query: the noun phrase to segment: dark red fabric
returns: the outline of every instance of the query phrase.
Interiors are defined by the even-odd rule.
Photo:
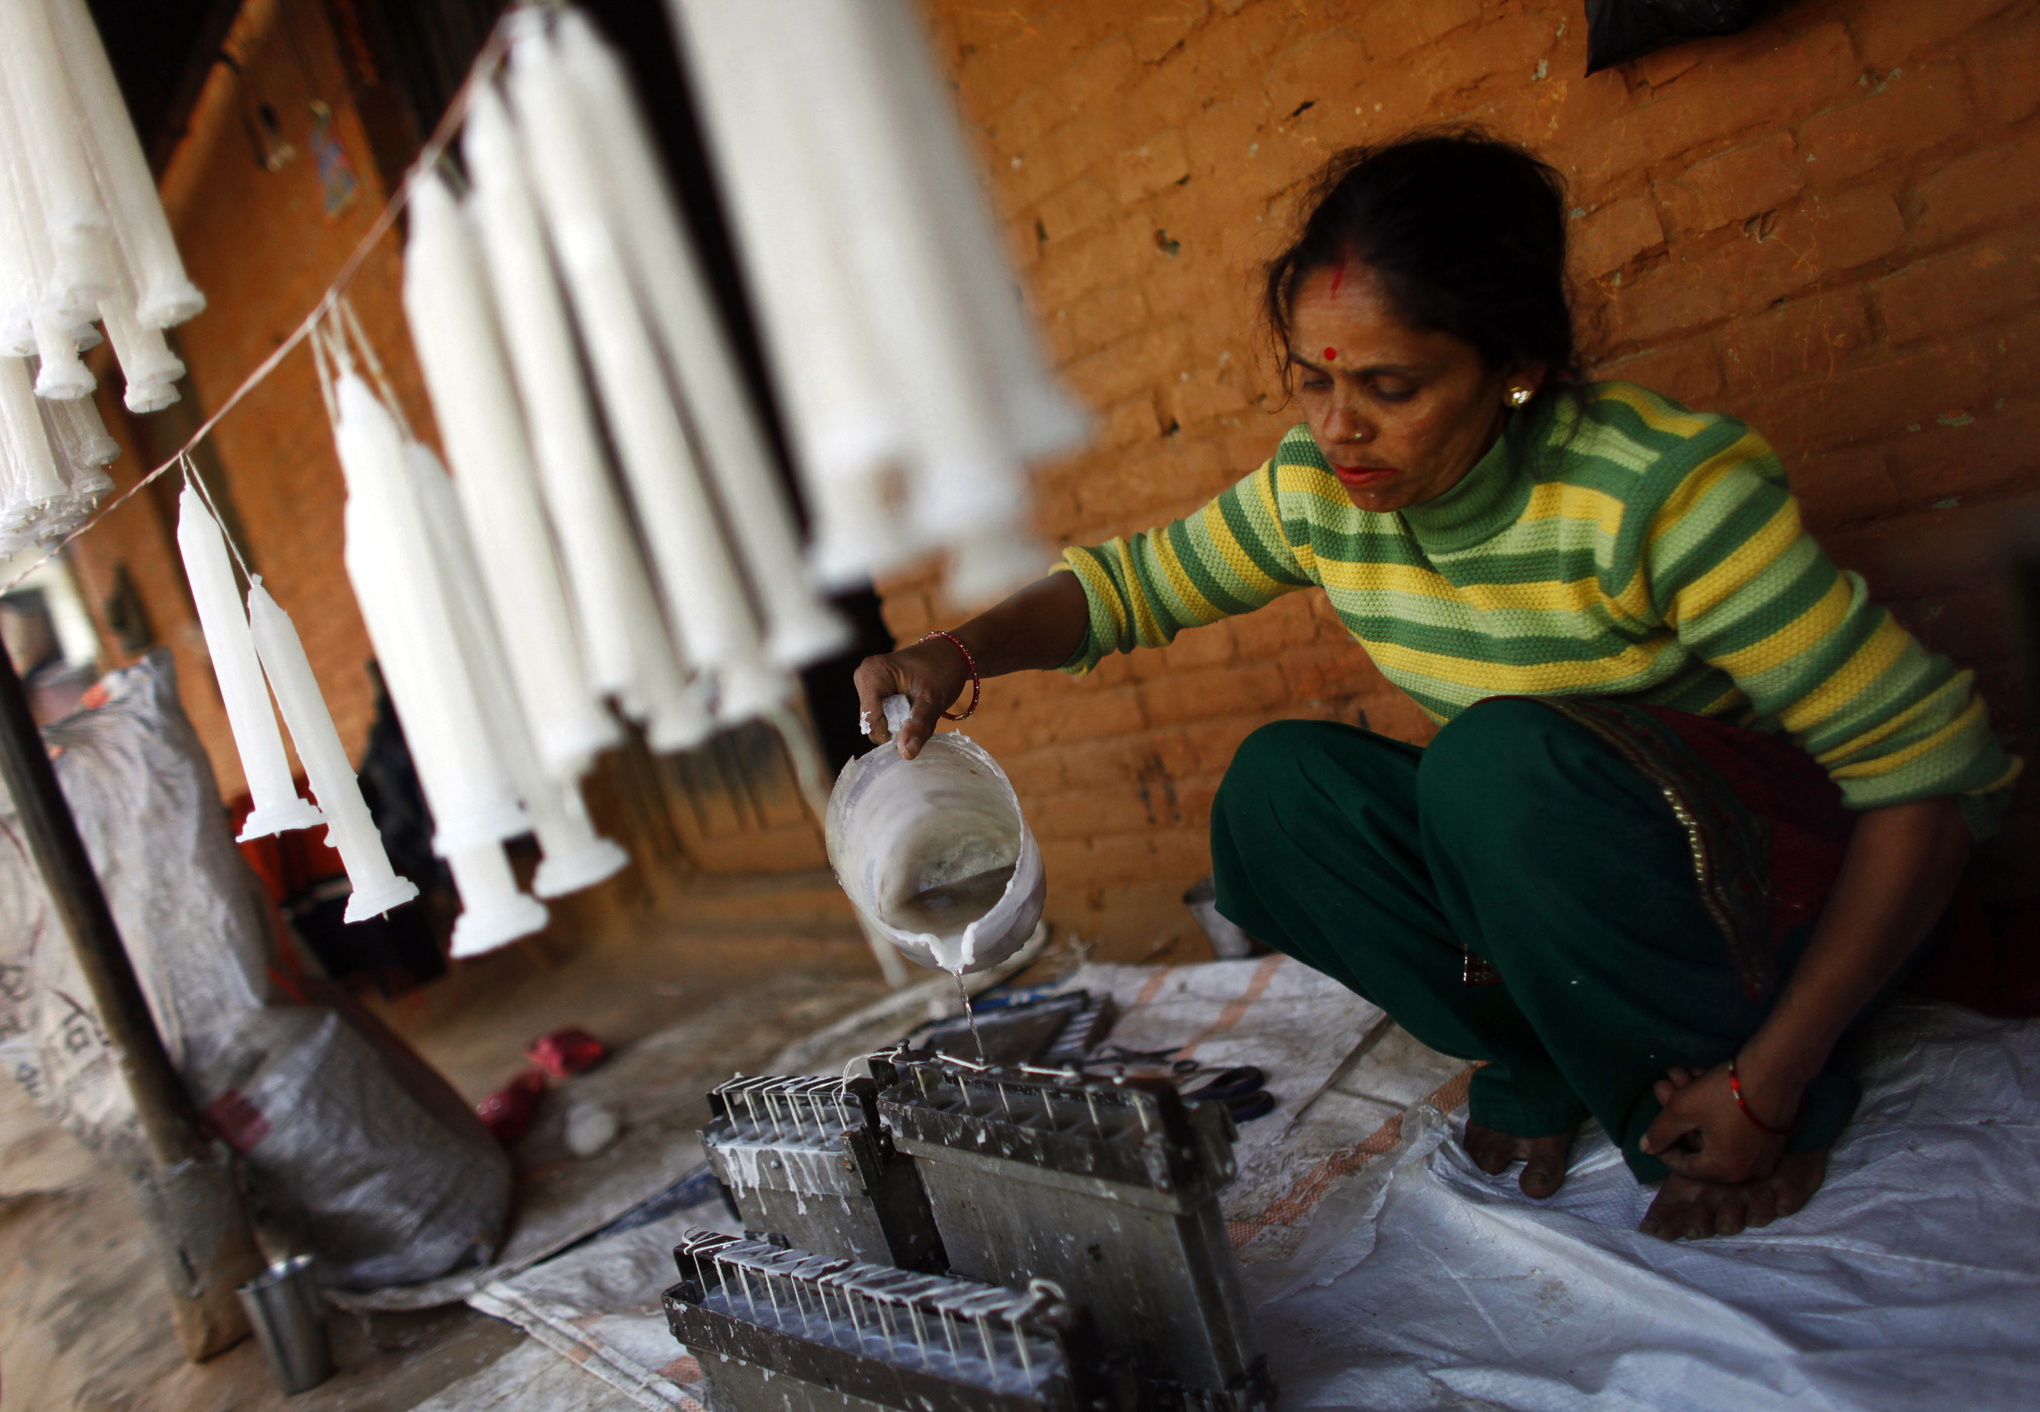
[[[566,1027],[544,1035],[525,1046],[524,1055],[552,1078],[563,1079],[590,1069],[604,1060],[610,1054],[607,1046],[583,1029],[576,1027]]]
[[[1665,707],[1642,706],[1727,781],[1747,809],[1767,821],[1771,831],[1772,924],[1778,937],[1816,917],[1832,891],[1852,834],[1856,815],[1843,806],[1840,790],[1812,757],[1785,738]],[[1965,875],[1941,922],[1933,948],[1907,985],[1909,989],[1996,1016],[2016,1018],[2040,1016],[2040,903],[1992,916],[1983,905],[1973,877]]]
[[[484,1098],[476,1107],[477,1115],[495,1138],[506,1146],[515,1142],[528,1129],[536,1114],[547,1087],[546,1076],[536,1068],[527,1068],[498,1090]]]

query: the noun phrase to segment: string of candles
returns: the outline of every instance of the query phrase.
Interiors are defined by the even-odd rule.
[[[126,405],[137,413],[157,410],[177,400],[175,383],[185,373],[161,332],[200,311],[204,300],[187,278],[104,50],[82,0],[15,0],[0,8],[0,556],[58,542],[81,527],[112,483],[102,470],[117,453],[89,399],[95,382],[78,355],[109,339],[124,376]]]
[[[0,355],[18,346],[14,379],[0,356],[0,536],[16,482],[40,498],[42,540],[60,547],[172,467],[301,342],[311,341],[347,486],[345,562],[463,905],[454,954],[473,954],[542,928],[549,898],[609,877],[626,857],[590,825],[577,785],[596,754],[619,739],[612,704],[663,751],[695,745],[713,730],[760,717],[785,727],[797,669],[842,647],[848,631],[819,593],[945,550],[952,596],[981,600],[1038,571],[1044,556],[1024,527],[1026,464],[1079,442],[1085,423],[1048,375],[915,19],[898,0],[758,0],[783,23],[759,26],[730,0],[671,0],[743,251],[761,328],[785,404],[816,539],[806,555],[704,272],[618,59],[583,16],[561,5],[523,5],[504,17],[415,164],[317,306],[172,457],[88,520],[111,446],[101,427],[50,409],[76,407],[88,292],[140,411],[182,374],[159,331],[198,308],[138,155],[109,157],[107,124],[74,114],[49,147],[84,159],[35,189],[40,234],[25,227],[18,153],[53,133],[19,50],[0,56],[0,236],[25,236],[0,276]],[[350,921],[416,895],[389,867],[292,623],[256,578],[238,595],[226,537],[190,476],[178,536],[255,804],[243,837],[325,822],[355,889]],[[411,434],[340,291],[408,205],[404,306],[453,472]],[[43,18],[52,50],[74,41],[83,0],[17,0]],[[544,859],[527,895],[503,852],[507,840],[535,831]],[[64,51],[69,92],[103,95],[112,77],[94,43],[98,70]],[[268,696],[272,693],[319,807],[297,796]],[[39,460],[13,455],[31,411],[50,453]],[[798,37],[787,64],[757,34]],[[443,165],[457,133],[464,174]]]
[[[948,595],[962,604],[988,601],[1041,573],[1047,556],[1027,526],[1026,464],[1078,448],[1086,421],[1052,380],[1000,249],[1000,236],[910,0],[668,0],[735,222],[770,361],[789,410],[802,480],[815,523],[814,570],[827,587],[847,587],[935,550],[948,551]]]

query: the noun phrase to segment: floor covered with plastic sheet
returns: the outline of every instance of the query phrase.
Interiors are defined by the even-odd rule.
[[[1143,1048],[1190,1044],[1215,1063],[1261,1062],[1285,1102],[1242,1132],[1241,1177],[1223,1201],[1285,1409],[1629,1409],[1670,1412],[1819,1408],[1820,1412],[2011,1411],[2040,1405],[2040,1021],[1999,1023],[1947,1005],[1906,1002],[1885,1013],[1864,1045],[1866,1102],[1835,1153],[1828,1182],[1806,1210],[1761,1232],[1671,1245],[1635,1230],[1650,1199],[1597,1130],[1582,1137],[1565,1189],[1545,1203],[1521,1196],[1512,1171],[1490,1178],[1471,1165],[1458,1142],[1468,1068],[1422,1047],[1364,1003],[1290,961],[1271,959],[1180,967],[1088,967],[1065,982],[1113,994],[1124,1007],[1114,1036]],[[654,1297],[680,1229],[718,1215],[704,1206],[598,1242],[493,1286],[472,1299],[644,1409],[701,1407],[697,1369],[667,1334]]]
[[[1673,1245],[1635,1231],[1649,1200],[1599,1132],[1582,1141],[1564,1190],[1545,1203],[1522,1197],[1511,1172],[1492,1178],[1473,1167],[1454,1138],[1464,1116],[1421,1107],[1403,1124],[1400,1147],[1326,1191],[1290,1259],[1247,1266],[1284,1408],[1426,1409],[1648,1409],[1652,1412],[1760,1412],[1784,1408],[1844,1412],[2008,1412],[2040,1406],[2040,1022],[1994,1022],[1950,1006],[1903,1003],[1880,1018],[1868,1049],[1865,1102],[1834,1154],[1827,1183],[1805,1210],[1760,1232]]]

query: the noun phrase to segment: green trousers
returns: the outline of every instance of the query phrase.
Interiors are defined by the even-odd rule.
[[[1619,1145],[1639,1182],[1660,1180],[1668,1170],[1636,1145],[1660,1109],[1651,1088],[1674,1065],[1705,1069],[1731,1058],[1763,1019],[1777,993],[1752,997],[1734,969],[1722,933],[1702,903],[1686,836],[1662,795],[1594,734],[1535,701],[1502,697],[1473,706],[1422,749],[1339,723],[1292,721],[1265,726],[1241,745],[1213,804],[1212,843],[1219,912],[1261,939],[1367,997],[1428,1046],[1484,1065],[1471,1083],[1470,1120],[1519,1137],[1572,1132],[1591,1114]],[[1852,1114],[1860,1092],[1848,1075],[1830,1070],[1812,1083],[1794,1150],[1829,1146]],[[1500,984],[1466,985],[1462,941],[1500,973]],[[1788,974],[1810,926],[1780,954],[1779,975]]]

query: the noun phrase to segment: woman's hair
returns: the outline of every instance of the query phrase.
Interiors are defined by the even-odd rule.
[[[1490,368],[1532,363],[1548,367],[1547,390],[1578,380],[1573,323],[1566,290],[1566,224],[1562,180],[1556,170],[1519,148],[1474,128],[1415,133],[1386,145],[1345,149],[1326,162],[1302,204],[1304,214],[1297,238],[1266,269],[1265,312],[1282,366],[1287,367],[1295,296],[1309,274],[1355,258],[1377,272],[1398,315],[1413,327],[1450,334],[1472,345]]]

